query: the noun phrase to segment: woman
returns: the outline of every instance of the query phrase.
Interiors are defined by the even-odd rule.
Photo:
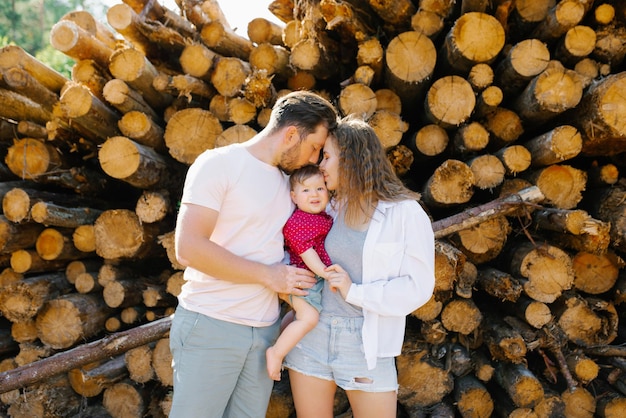
[[[404,336],[406,315],[430,300],[434,287],[434,235],[429,218],[416,200],[420,196],[405,187],[395,174],[373,129],[365,121],[349,118],[341,121],[333,136],[329,136],[324,147],[321,168],[329,190],[334,193],[331,205],[334,222],[325,244],[333,265],[326,268],[329,272],[322,294],[322,307],[319,324],[286,356],[285,365],[288,370],[298,418],[322,417],[333,418],[334,393],[338,385],[346,391],[354,417],[396,418],[398,384],[394,358],[400,354]]]

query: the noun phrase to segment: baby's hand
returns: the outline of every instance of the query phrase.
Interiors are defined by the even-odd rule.
[[[352,283],[352,282],[347,272],[340,266],[335,263],[324,270],[330,274],[327,274],[327,279],[329,282],[331,290],[335,291],[338,289],[344,299],[345,299]]]

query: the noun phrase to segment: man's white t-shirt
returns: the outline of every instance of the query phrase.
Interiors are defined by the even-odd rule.
[[[281,262],[284,256],[282,228],[294,208],[290,198],[288,176],[274,166],[264,163],[253,156],[240,143],[206,151],[199,156],[189,168],[185,182],[181,202],[204,206],[220,212],[211,240],[239,256],[268,265]],[[280,317],[278,299],[275,292],[259,284],[237,284],[207,275],[188,266],[184,273],[185,283],[178,298],[182,308],[225,321],[251,326],[270,326]]]

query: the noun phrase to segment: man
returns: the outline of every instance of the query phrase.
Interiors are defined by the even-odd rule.
[[[186,282],[181,291],[170,334],[170,344],[173,357],[174,391],[170,418],[209,417],[265,417],[273,385],[266,368],[265,351],[277,338],[279,331],[279,307],[277,292],[303,296],[315,282],[312,272],[281,263],[284,255],[282,228],[294,209],[289,194],[288,173],[308,163],[316,163],[327,137],[337,125],[337,113],[328,101],[311,92],[297,91],[280,98],[274,106],[267,126],[247,142],[206,151],[190,166],[185,183],[177,221],[175,241],[177,260],[186,267],[184,275]]]

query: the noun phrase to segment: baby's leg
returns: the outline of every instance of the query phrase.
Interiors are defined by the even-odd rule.
[[[295,312],[295,319],[290,323],[287,326],[280,335],[275,344],[266,351],[267,370],[270,377],[275,380],[280,380],[281,371],[283,359],[287,354],[304,336],[308,332],[315,327],[319,319],[319,312],[304,299],[295,296],[292,300],[293,308]]]

